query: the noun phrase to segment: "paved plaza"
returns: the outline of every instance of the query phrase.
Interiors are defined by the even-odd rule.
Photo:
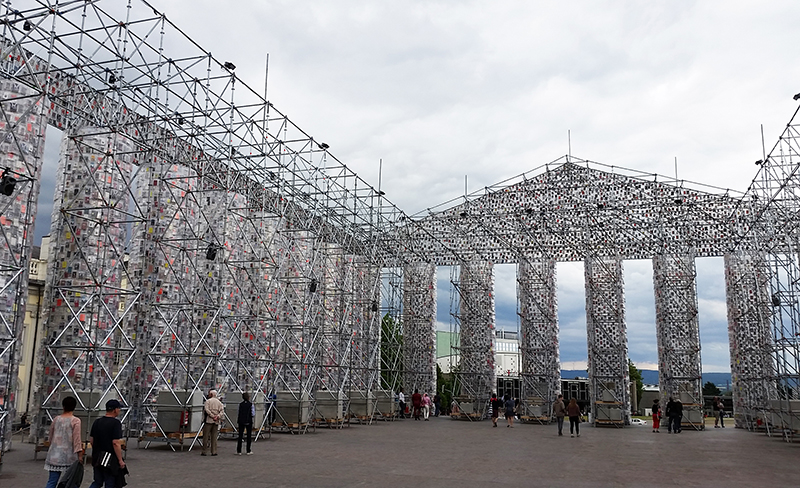
[[[131,487],[188,487],[341,486],[483,487],[498,486],[606,487],[712,486],[717,487],[799,486],[800,482],[800,442],[789,444],[775,437],[729,428],[677,434],[653,434],[649,426],[618,429],[583,427],[580,438],[557,437],[555,426],[515,425],[512,430],[505,427],[501,418],[499,428],[492,428],[490,421],[472,423],[435,418],[428,422],[408,420],[370,425],[354,425],[338,430],[321,429],[304,435],[275,434],[254,444],[254,456],[235,456],[236,441],[220,440],[218,457],[201,457],[199,450],[172,453],[165,445],[138,450],[133,440],[127,453]],[[44,487],[46,480],[42,456],[33,461],[33,445],[16,443],[14,449],[5,455],[0,488]]]

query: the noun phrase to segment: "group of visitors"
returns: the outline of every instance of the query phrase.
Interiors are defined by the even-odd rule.
[[[576,398],[571,398],[569,404],[565,406],[562,394],[559,394],[553,406],[553,412],[556,417],[558,429],[558,435],[563,436],[563,427],[565,415],[569,417],[570,425],[570,437],[580,437],[580,424],[582,420],[582,412],[580,406],[577,402]]]
[[[440,416],[441,400],[440,394],[436,393],[432,399],[427,392],[420,394],[418,389],[415,389],[411,397],[412,417],[416,420],[423,420],[428,421],[431,415],[436,417]],[[399,418],[406,418],[406,406],[405,397],[402,387],[398,394]]]
[[[63,413],[55,417],[50,426],[49,438],[50,442],[44,468],[50,474],[45,488],[56,488],[60,481],[66,486],[77,486],[81,484],[83,477],[84,448],[81,436],[81,420],[73,414],[78,401],[70,395],[61,400]],[[89,488],[112,488],[125,486],[124,476],[129,473],[122,455],[122,427],[118,418],[122,405],[118,400],[112,399],[107,402],[105,416],[99,418],[92,424],[89,440],[92,450],[93,481]]]
[[[513,423],[516,412],[517,402],[507,394],[501,398],[496,397],[498,396],[493,391],[490,403],[491,415],[493,427],[497,427],[497,423],[500,411],[504,411],[504,415],[507,422],[507,428],[513,428]]]
[[[81,436],[81,420],[73,414],[78,403],[75,397],[67,396],[62,401],[63,413],[55,417],[51,423],[49,435],[49,446],[44,468],[49,474],[46,488],[79,486],[83,478],[84,447]],[[125,486],[125,476],[129,473],[122,455],[122,426],[118,418],[121,412],[122,405],[116,398],[106,402],[106,414],[93,422],[88,442],[92,448],[93,482],[89,488],[115,488]],[[224,406],[217,396],[217,391],[211,390],[204,406],[203,447],[201,455],[217,456],[217,437],[224,413]],[[237,454],[241,456],[243,441],[246,437],[246,454],[251,455],[252,428],[255,416],[255,406],[250,400],[249,394],[245,392],[239,405],[237,421],[238,428]]]
[[[653,399],[653,405],[651,411],[653,426],[653,432],[657,433],[659,432],[662,416],[666,416],[668,433],[682,433],[683,405],[679,398],[676,400],[669,396],[665,410],[662,414],[659,398]],[[719,404],[715,396],[715,406]]]

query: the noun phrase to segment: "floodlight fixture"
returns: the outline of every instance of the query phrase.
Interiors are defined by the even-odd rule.
[[[466,211],[462,211],[459,215],[460,217],[465,218],[469,215],[468,214]]]
[[[309,285],[309,292],[312,293],[316,292],[317,288],[317,281],[316,279],[312,279]]]
[[[236,66],[232,63],[228,61],[226,61],[223,66],[230,71],[234,71],[236,68]]]
[[[28,20],[25,20],[24,24],[23,25],[23,30],[27,32],[28,31],[32,30],[33,26]]]
[[[9,168],[6,168],[0,176],[0,193],[6,196],[11,196],[15,188],[17,182],[16,178],[9,174]]]
[[[321,149],[325,150],[329,149],[330,146],[326,143],[320,143],[318,144]]]
[[[797,101],[798,100],[800,99],[800,93],[793,95],[793,100]]]
[[[756,162],[755,160],[755,165],[759,166],[763,165],[764,161],[762,160],[757,160]]]
[[[210,261],[216,260],[215,259],[217,254],[217,250],[218,250],[217,246],[213,244],[211,244],[208,248],[206,252],[206,259]]]

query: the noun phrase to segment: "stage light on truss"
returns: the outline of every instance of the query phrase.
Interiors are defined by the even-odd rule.
[[[7,167],[0,176],[0,193],[6,196],[11,196],[15,188],[17,181],[18,180],[9,174],[9,170]]]
[[[108,79],[108,84],[112,85],[116,83],[117,79],[114,73],[113,72],[109,74]]]
[[[372,312],[378,312],[379,307],[377,302],[375,301],[373,301],[371,307]]]
[[[329,149],[330,146],[326,143],[319,143],[318,145],[321,149],[325,150]]]
[[[28,31],[32,30],[33,26],[30,22],[31,21],[26,20],[23,25],[23,30],[27,32]]]
[[[526,208],[525,211],[526,214],[530,216],[531,215],[535,212],[533,208]]]
[[[459,215],[460,217],[465,218],[469,215],[468,214],[466,211],[462,211]]]
[[[223,66],[230,71],[234,71],[236,68],[236,66],[232,63],[228,61],[226,61]]]
[[[798,100],[800,99],[800,93],[793,95],[793,100],[797,101]]]
[[[213,245],[210,245],[206,252],[206,259],[212,261],[216,258],[217,252],[218,249],[216,245],[212,244]]]
[[[176,112],[175,114],[176,118],[176,123],[180,126],[181,126],[185,123],[185,119],[184,118],[180,113]]]
[[[779,297],[777,295],[773,294],[771,298],[772,302],[772,304],[774,307],[778,307],[781,305],[781,301]]]
[[[317,286],[317,281],[316,279],[312,279],[309,286],[309,292],[312,293],[316,292]]]
[[[762,160],[757,160],[756,162],[755,160],[755,165],[759,166],[763,165],[764,161]]]

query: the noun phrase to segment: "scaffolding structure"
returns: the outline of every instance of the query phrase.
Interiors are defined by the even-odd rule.
[[[332,155],[328,145],[312,138],[235,74],[236,66],[206,52],[146,1],[8,0],[0,6],[3,39],[0,48],[0,168],[0,368],[0,454],[9,448],[34,220],[40,187],[45,128],[48,124],[63,130],[52,228],[45,325],[38,365],[33,437],[41,440],[64,395],[76,395],[85,433],[110,397],[126,404],[123,420],[127,434],[142,440],[194,445],[201,440],[203,394],[216,388],[225,402],[248,390],[262,411],[259,433],[275,428],[301,434],[321,421],[337,424],[345,416],[371,422],[374,417],[393,418],[397,390],[435,392],[436,266],[453,266],[451,311],[460,361],[457,372],[463,412],[480,419],[494,384],[494,264],[517,264],[522,346],[523,404],[529,417],[548,418],[560,375],[555,290],[555,262],[584,261],[586,281],[586,308],[593,421],[622,426],[629,418],[630,398],[622,268],[625,259],[653,259],[662,397],[677,395],[692,408],[700,404],[700,357],[694,258],[724,255],[737,426],[778,428],[789,439],[800,430],[800,335],[797,177],[800,154],[798,125],[792,119],[746,195],[568,157],[409,217]]]
[[[800,432],[800,305],[800,255],[798,251],[798,213],[800,202],[797,191],[800,165],[800,122],[797,109],[777,142],[762,160],[756,161],[759,170],[739,208],[737,216],[741,236],[727,259],[731,264],[730,276],[726,275],[728,286],[736,288],[747,282],[752,292],[748,295],[740,294],[729,305],[729,316],[735,310],[734,320],[730,320],[731,367],[735,382],[734,401],[738,408],[735,419],[737,426],[752,429],[767,429],[793,441]]]
[[[199,441],[203,395],[216,388],[224,399],[249,390],[264,412],[261,431],[274,421],[293,432],[303,432],[313,423],[316,395],[331,390],[370,399],[380,376],[381,314],[399,324],[401,311],[397,279],[383,280],[384,269],[396,270],[405,263],[398,240],[390,231],[405,214],[328,152],[328,145],[313,139],[235,75],[235,64],[213,58],[146,1],[102,2],[29,0],[2,4],[2,86],[3,184],[11,193],[0,208],[3,244],[0,253],[3,297],[0,339],[0,452],[9,448],[26,282],[40,182],[46,123],[64,131],[51,232],[53,252],[46,294],[47,314],[36,387],[38,409],[32,413],[33,437],[41,439],[64,394],[76,395],[85,432],[110,397],[126,404],[123,421],[127,434],[148,441],[165,440],[171,444]],[[382,389],[397,391],[402,367],[394,363]],[[389,347],[396,351],[401,338]]]
[[[546,421],[559,387],[560,369],[555,291],[555,263],[561,261],[585,261],[587,330],[593,421],[597,424],[620,426],[630,421],[630,391],[622,274],[624,259],[652,259],[658,321],[659,355],[665,380],[661,387],[664,398],[680,391],[690,410],[700,403],[700,364],[694,262],[695,257],[725,255],[741,230],[730,223],[741,202],[741,195],[711,187],[604,165],[567,156],[524,174],[435,207],[413,217],[417,225],[412,236],[414,245],[441,266],[462,266],[453,273],[454,290],[451,311],[459,336],[459,377],[465,374],[464,366],[484,362],[482,350],[462,346],[483,339],[483,329],[465,329],[460,323],[463,309],[486,315],[493,313],[493,305],[483,300],[483,295],[462,292],[463,263],[517,264],[518,299],[521,325],[522,399],[525,416]],[[670,302],[670,297],[680,297],[680,302]]]

